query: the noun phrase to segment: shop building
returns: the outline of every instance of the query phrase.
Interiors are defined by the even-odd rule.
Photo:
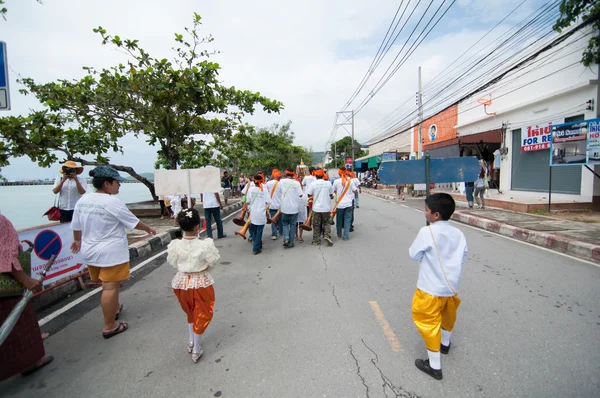
[[[582,165],[555,167],[550,168],[550,133],[552,125],[581,120],[596,118],[599,95],[598,80],[598,64],[588,69],[578,62],[581,58],[581,51],[573,51],[587,43],[589,36],[576,36],[545,56],[499,81],[479,96],[472,97],[458,104],[457,130],[458,142],[471,143],[462,150],[463,156],[477,156],[489,162],[493,177],[499,184],[499,189],[506,195],[526,192],[531,198],[547,198],[551,183],[552,199],[558,201],[591,202],[600,198],[600,179]],[[484,107],[482,99],[491,100],[491,104]],[[595,172],[600,174],[599,166],[595,166]]]

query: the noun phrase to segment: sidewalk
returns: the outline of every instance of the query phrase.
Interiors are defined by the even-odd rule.
[[[465,203],[457,202],[457,209],[451,220],[466,224],[559,252],[567,254],[600,264],[600,224],[566,220],[558,218],[521,213],[492,208],[487,208],[483,210],[468,210]],[[392,189],[377,190],[367,189],[363,187],[362,192],[374,196],[393,201],[398,201],[396,191]],[[405,204],[410,205],[408,200]]]

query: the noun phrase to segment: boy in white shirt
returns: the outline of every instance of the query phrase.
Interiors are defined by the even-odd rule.
[[[310,184],[307,188],[306,192],[313,201],[312,209],[313,213],[313,238],[312,245],[321,245],[321,233],[323,232],[325,240],[329,246],[332,246],[330,218],[331,208],[331,200],[334,192],[333,187],[329,182],[324,180],[324,172],[322,169],[314,170],[314,176],[316,177],[316,181]]]
[[[352,220],[353,202],[355,194],[358,190],[358,184],[351,179],[344,167],[340,167],[338,171],[340,178],[334,181],[333,188],[338,198],[338,201],[336,211],[336,220],[337,236],[345,241],[349,240],[349,234]]]
[[[455,200],[447,193],[438,193],[432,195],[425,200],[425,212],[426,220],[432,224],[420,230],[409,250],[411,258],[420,262],[417,288],[414,294],[412,304],[412,314],[414,323],[425,341],[428,353],[428,360],[416,359],[415,364],[417,368],[438,380],[442,380],[441,359],[440,353],[448,354],[450,347],[450,338],[456,319],[456,313],[461,301],[457,293],[461,276],[462,266],[468,252],[466,239],[463,233],[448,222],[455,210]]]
[[[281,199],[280,209],[282,214],[279,221],[282,225],[283,231],[283,247],[288,248],[294,247],[295,231],[298,214],[298,203],[299,199],[303,193],[299,182],[294,179],[294,171],[290,169],[286,169],[285,174],[286,178],[281,180],[276,189],[275,195],[279,195]]]
[[[261,174],[254,177],[254,186],[250,187],[247,194],[247,200],[249,204],[248,208],[250,212],[250,218],[251,222],[250,227],[250,240],[253,244],[253,254],[256,255],[262,252],[262,237],[265,226],[267,222],[267,206],[270,202],[268,193]]]
[[[273,179],[270,180],[266,185],[270,200],[269,214],[272,219],[280,208],[281,196],[281,191],[277,190],[277,186],[278,186],[282,176],[282,173],[277,169],[273,169],[272,174]],[[272,240],[276,240],[278,236],[283,236],[283,230],[281,222],[276,223],[271,223],[271,236]]]

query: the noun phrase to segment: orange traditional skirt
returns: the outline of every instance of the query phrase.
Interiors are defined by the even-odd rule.
[[[213,318],[213,309],[215,301],[215,294],[213,286],[211,285],[207,287],[202,287],[184,290],[185,289],[173,289],[179,301],[181,307],[186,314],[188,324],[193,324],[193,329],[195,334],[203,334]]]
[[[413,296],[412,307],[412,312],[413,320],[417,328],[424,340],[429,351],[436,352],[440,351],[441,337],[441,329],[451,332],[453,330],[456,320],[456,313],[461,301],[458,296],[444,297],[433,296],[417,288]]]

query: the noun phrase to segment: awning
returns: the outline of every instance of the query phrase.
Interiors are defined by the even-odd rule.
[[[369,158],[367,164],[369,169],[370,168],[377,168],[378,166],[381,162],[382,157],[380,156],[374,156]]]

